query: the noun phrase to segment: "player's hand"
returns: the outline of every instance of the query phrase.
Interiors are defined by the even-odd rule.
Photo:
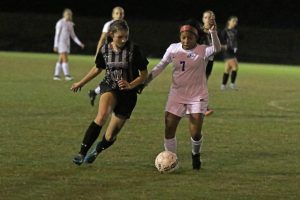
[[[58,48],[56,47],[54,47],[53,50],[54,52],[58,52]]]
[[[82,44],[79,46],[83,49],[86,47],[84,46],[86,45]]]
[[[216,20],[215,22],[215,18],[213,15],[210,20],[210,29],[208,30],[212,31],[216,31],[217,29]]]
[[[119,88],[122,90],[128,90],[132,89],[131,85],[125,80],[119,80],[118,83]]]
[[[80,82],[75,82],[77,83],[73,83],[70,89],[71,90],[74,92],[79,92],[83,86]]]

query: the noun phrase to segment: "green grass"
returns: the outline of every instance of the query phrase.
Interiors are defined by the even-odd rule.
[[[77,167],[70,161],[78,150],[85,130],[96,114],[97,109],[90,106],[87,94],[88,90],[96,86],[102,76],[97,78],[83,88],[81,93],[77,94],[70,92],[70,82],[52,80],[52,75],[57,56],[53,54],[37,54],[0,52],[0,137],[0,200],[29,199],[89,199],[130,200],[159,199],[163,200],[176,199],[218,200],[299,199],[300,195],[300,130],[300,68],[296,67],[241,63],[238,78],[239,91],[220,91],[219,87],[223,69],[223,63],[217,62],[214,67],[212,76],[209,81],[210,97],[210,106],[215,109],[215,114],[205,119],[204,132],[205,141],[203,148],[203,169],[198,173],[191,170],[190,144],[187,119],[182,120],[177,132],[180,169],[173,174],[159,174],[154,167],[155,156],[163,149],[164,115],[164,108],[170,83],[170,68],[160,76],[139,96],[138,103],[132,117],[122,131],[116,143],[99,157],[93,165]],[[70,55],[71,72],[77,81],[93,66],[93,57]],[[151,59],[150,69],[159,60]]]

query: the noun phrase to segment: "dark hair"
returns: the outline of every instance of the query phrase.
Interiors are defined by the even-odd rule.
[[[190,18],[192,19],[189,19],[182,23],[180,26],[181,27],[185,25],[189,25],[195,28],[198,32],[197,38],[198,36],[197,43],[200,44],[201,42],[201,38],[203,37],[204,33],[201,28],[201,26],[200,21],[199,23],[196,19]]]
[[[233,15],[229,17],[226,23],[226,28],[228,25],[229,21],[233,19],[237,19],[238,21],[238,17],[237,16],[233,16]]]
[[[117,20],[113,22],[112,22],[109,29],[109,33],[114,33],[118,31],[124,30],[125,31],[129,31],[129,27],[126,21],[124,20]],[[112,40],[112,38],[110,36],[109,34],[107,38],[108,42],[111,42]]]
[[[189,25],[195,28],[198,32],[198,37],[201,33],[201,28],[200,24],[197,20],[190,18],[192,19],[189,19],[182,23],[180,26],[181,27],[185,25]]]

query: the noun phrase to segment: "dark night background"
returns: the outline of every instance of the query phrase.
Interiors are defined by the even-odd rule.
[[[78,36],[86,45],[86,49],[82,51],[74,44],[72,44],[72,53],[89,54],[93,54],[104,23],[110,19],[111,13],[111,9],[115,6],[119,5],[125,8],[125,19],[127,19],[131,29],[131,38],[142,46],[148,56],[159,57],[162,55],[169,44],[178,41],[178,24],[182,21],[192,17],[200,20],[204,10],[211,9],[216,13],[217,22],[219,25],[219,30],[223,28],[227,18],[231,15],[235,15],[239,17],[239,29],[242,35],[239,45],[240,53],[239,57],[241,61],[250,62],[260,62],[279,63],[300,64],[300,11],[297,0],[292,0],[279,1],[273,0],[252,0],[248,1],[242,0],[167,0],[163,1],[153,0],[104,1],[100,0],[86,0],[82,1],[60,0],[47,1],[37,0],[0,0],[0,50],[52,52],[55,22],[61,17],[62,10],[67,7],[72,9],[74,15],[75,31]]]

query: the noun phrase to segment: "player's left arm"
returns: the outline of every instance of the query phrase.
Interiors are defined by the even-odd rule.
[[[82,43],[76,35],[74,29],[73,24],[71,27],[71,34],[70,32],[71,37],[75,43],[81,47],[82,48],[84,48],[84,44]]]
[[[145,82],[145,81],[147,78],[148,74],[148,70],[146,69],[144,70],[140,70],[140,75],[135,79],[129,83],[125,80],[120,80],[119,79],[118,84],[121,90],[128,90],[133,89]]]
[[[205,51],[205,58],[207,58],[221,51],[221,45],[220,41],[218,37],[217,31],[217,27],[216,23],[214,19],[212,19],[211,22],[211,29],[210,27],[209,31],[211,35],[212,41],[212,46],[206,48]]]

